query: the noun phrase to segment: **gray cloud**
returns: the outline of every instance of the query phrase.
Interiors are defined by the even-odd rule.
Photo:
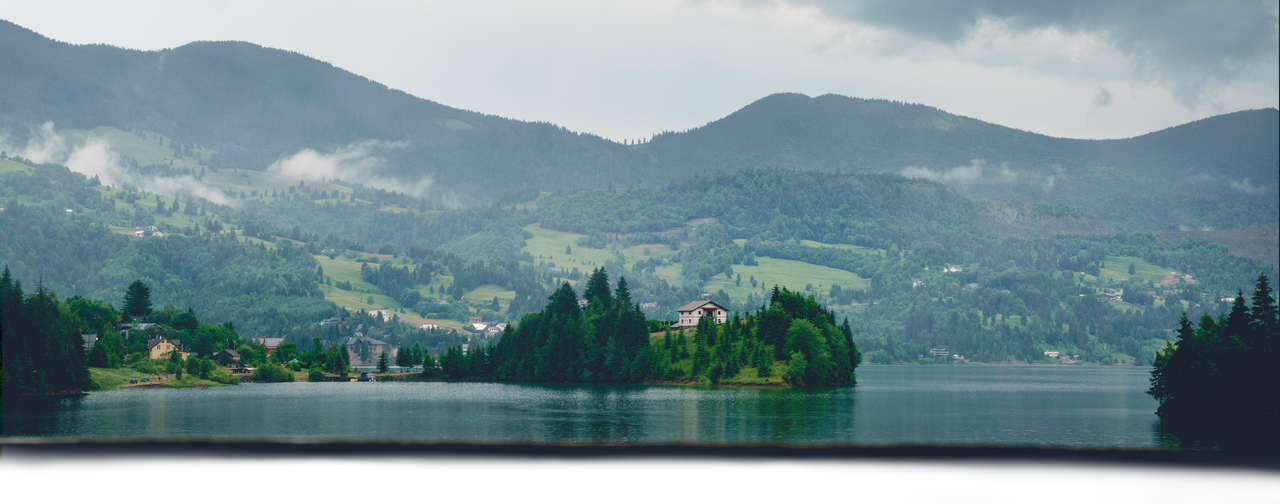
[[[1017,32],[1054,27],[1066,32],[1084,32],[1102,36],[1130,59],[1137,79],[1159,81],[1169,86],[1180,102],[1189,107],[1200,103],[1208,87],[1241,79],[1260,79],[1277,86],[1278,27],[1280,0],[1242,0],[1211,2],[1191,0],[1134,0],[1122,1],[1088,0],[1077,1],[969,0],[944,1],[908,0],[741,0],[743,4],[782,3],[813,7],[832,18],[885,28],[919,39],[951,45],[962,43],[979,20],[998,19]]]
[[[1094,97],[1093,102],[1094,107],[1097,108],[1105,107],[1110,105],[1112,101],[1112,96],[1110,91],[1105,87],[1100,89],[1099,93]]]

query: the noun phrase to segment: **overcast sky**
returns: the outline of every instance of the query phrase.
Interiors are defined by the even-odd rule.
[[[1226,112],[1278,106],[1277,23],[1280,0],[1191,2],[1179,0],[1040,2],[1023,1],[647,0],[639,2],[569,0],[367,1],[362,2],[198,0],[177,2],[121,1],[0,0],[0,17],[52,38],[77,44],[100,43],[147,50],[175,47],[197,40],[239,40],[303,53],[409,93],[451,106],[518,119],[546,121],[619,140],[642,138],[663,130],[681,130],[711,122],[771,93],[837,94],[920,103],[1002,125],[1057,136],[1084,138],[1124,138]]]

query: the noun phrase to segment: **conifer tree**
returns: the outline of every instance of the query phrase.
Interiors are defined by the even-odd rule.
[[[124,311],[129,315],[135,317],[142,317],[151,314],[151,306],[150,291],[146,284],[139,279],[137,279],[129,285],[124,300]]]
[[[380,354],[377,364],[377,369],[378,373],[387,373],[389,368],[388,363],[388,359],[387,354],[385,351]]]

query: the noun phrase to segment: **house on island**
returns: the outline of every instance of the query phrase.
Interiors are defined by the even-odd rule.
[[[727,319],[728,310],[712,301],[697,301],[688,304],[678,309],[679,321],[670,328],[677,329],[691,327],[696,327],[702,317],[711,317],[714,322],[721,323],[725,323]]]

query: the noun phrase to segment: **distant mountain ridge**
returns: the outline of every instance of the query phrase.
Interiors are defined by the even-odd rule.
[[[532,186],[547,190],[633,184],[658,185],[696,173],[762,167],[898,173],[942,181],[972,196],[997,200],[1067,204],[1098,214],[1118,231],[1275,227],[1280,219],[1280,113],[1275,109],[1234,112],[1124,140],[1077,140],[1050,137],[954,115],[929,106],[828,95],[813,97],[790,93],[770,95],[726,117],[686,132],[658,134],[652,141],[632,147],[546,123],[524,122],[457,109],[410,95],[300,54],[239,42],[197,42],[162,51],[137,51],[102,45],[77,46],[52,40],[8,22],[0,25],[0,124],[17,138],[25,128],[52,120],[61,128],[115,127],[144,129],[218,151],[210,161],[216,167],[259,170],[306,147],[325,153],[371,139],[396,144],[379,152],[386,174],[407,178],[429,177],[437,191],[426,197],[456,194],[473,203],[494,201],[501,192]]]

